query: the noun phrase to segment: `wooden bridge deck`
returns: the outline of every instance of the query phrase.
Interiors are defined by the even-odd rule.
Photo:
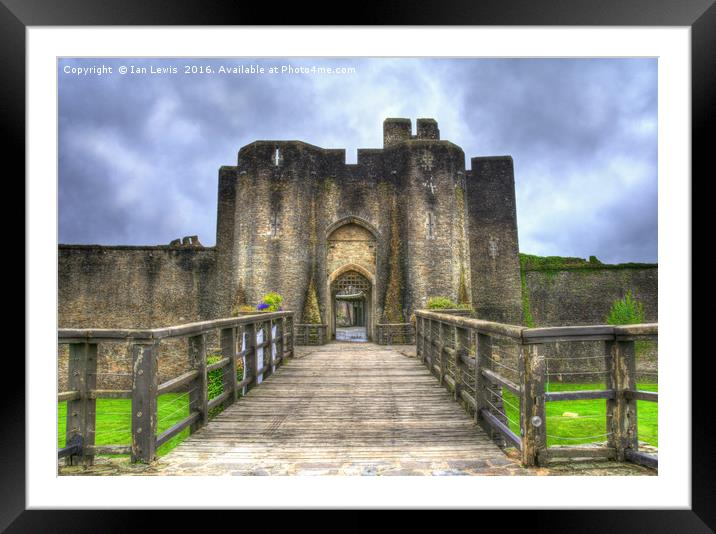
[[[152,466],[150,472],[161,475],[375,475],[525,474],[523,470],[497,447],[417,360],[388,347],[369,344],[334,343],[325,346],[306,348],[262,384],[230,407]]]

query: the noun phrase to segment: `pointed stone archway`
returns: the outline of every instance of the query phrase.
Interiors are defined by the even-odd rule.
[[[346,264],[329,275],[327,293],[330,299],[330,306],[327,307],[330,338],[348,341],[370,341],[374,338],[375,308],[375,279],[373,275],[358,264]],[[347,313],[341,313],[341,308],[351,310]]]
[[[353,328],[358,339],[363,331],[361,340],[373,340],[374,334],[377,301],[375,276],[377,261],[377,245],[379,234],[376,228],[366,220],[355,216],[347,216],[333,223],[326,230],[325,264],[326,268],[326,287],[324,305],[326,312],[326,322],[329,326],[330,339],[336,339],[336,328]],[[341,331],[342,337],[351,333]]]

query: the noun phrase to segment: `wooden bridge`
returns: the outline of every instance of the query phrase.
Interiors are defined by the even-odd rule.
[[[68,390],[58,394],[58,401],[67,401],[67,437],[57,455],[71,465],[89,464],[100,454],[131,454],[132,461],[149,463],[146,474],[177,475],[428,474],[524,474],[524,468],[556,459],[584,457],[625,460],[656,468],[657,458],[638,449],[636,401],[658,401],[658,394],[637,389],[633,346],[636,340],[656,339],[657,325],[568,327],[532,329],[419,310],[414,335],[417,345],[387,346],[371,344],[337,343],[294,349],[293,312],[266,313],[152,330],[59,330],[59,343],[69,345]],[[546,402],[603,398],[607,404],[606,431],[596,446],[547,447]],[[576,342],[598,342],[605,348],[599,358],[608,364],[603,370],[573,367],[594,356],[574,357],[559,374],[604,373],[606,380],[601,390],[552,392],[544,387],[550,375],[547,344]],[[97,399],[129,399],[131,406],[131,444],[97,445]],[[99,345],[114,342],[130,348],[131,389],[104,389],[97,386]],[[188,354],[189,370],[159,384],[160,344],[175,341]],[[176,392],[187,401],[187,414],[160,432],[157,404],[159,396]],[[192,434],[168,454],[157,459],[157,449],[188,428]],[[221,392],[210,396],[209,377],[220,373]],[[518,453],[508,458],[498,444],[512,446]],[[407,326],[403,325],[386,339],[401,339]]]
[[[506,458],[498,447],[465,413],[452,397],[419,362],[392,349],[372,344],[334,343],[319,347],[281,368],[272,378],[224,411],[159,461],[153,471],[159,474],[267,474],[271,475],[312,474],[431,474],[473,472],[502,474],[519,470],[518,464]]]

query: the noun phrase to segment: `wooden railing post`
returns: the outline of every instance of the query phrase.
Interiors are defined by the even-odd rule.
[[[79,391],[79,399],[67,401],[66,445],[81,440],[82,448],[82,454],[67,456],[66,465],[92,465],[95,456],[86,453],[95,443],[96,415],[96,401],[89,398],[89,391],[96,388],[97,356],[98,349],[97,344],[83,343],[71,343],[69,347],[68,384],[69,390]]]
[[[490,362],[492,358],[492,340],[490,336],[482,333],[476,333],[476,354],[475,377],[475,399],[476,403],[475,422],[482,422],[481,426],[490,434],[492,433],[491,427],[486,423],[480,414],[481,410],[485,409],[489,406],[485,400],[488,394],[487,389],[487,381],[482,374],[482,369],[490,369]]]
[[[416,317],[415,335],[416,339],[416,356],[419,361],[423,362],[423,356],[422,321],[423,321],[422,317]]]
[[[283,365],[285,358],[284,352],[285,350],[285,319],[286,318],[282,317],[276,320],[277,330],[277,354],[281,359],[281,364]]]
[[[464,387],[463,375],[464,377],[463,369],[467,365],[463,363],[462,356],[467,357],[469,354],[469,333],[466,329],[455,326],[454,328],[455,350],[455,361],[456,367],[455,388],[454,397],[456,401],[460,401],[461,397],[461,392]]]
[[[206,357],[206,338],[205,334],[200,334],[188,338],[188,343],[189,363],[191,368],[199,371],[198,377],[193,382],[189,395],[190,411],[198,411],[200,415],[196,422],[191,425],[190,432],[192,433],[208,423],[208,383]]]
[[[257,371],[257,357],[256,342],[257,336],[255,323],[250,323],[245,326],[246,340],[246,354],[245,377],[250,379],[248,386],[255,386],[258,380]]]
[[[444,385],[444,379],[446,372],[447,355],[444,349],[445,347],[445,326],[440,320],[438,323],[438,356],[440,372],[439,373],[439,381],[440,385]]]
[[[264,327],[266,332],[265,337],[266,345],[265,350],[265,354],[268,350],[268,368],[267,373],[263,376],[266,377],[271,376],[275,371],[274,346],[274,340],[273,329],[274,323],[272,319],[270,319],[264,323]]]
[[[537,344],[520,344],[519,360],[520,380],[522,391],[522,396],[520,404],[520,423],[522,439],[522,461],[525,466],[534,466],[539,464],[539,455],[546,447],[545,379],[545,364],[544,357]]]
[[[224,408],[233,403],[238,397],[237,381],[236,348],[236,327],[220,329],[220,337],[221,351],[224,358],[230,358],[230,363],[223,369],[223,392],[230,391],[231,393],[228,398],[224,401]]]
[[[636,362],[634,341],[616,341],[615,344],[613,370],[614,368],[615,404],[613,412],[614,424],[613,428],[616,451],[618,461],[624,461],[627,450],[637,451],[638,446],[637,407],[637,401],[627,398],[625,392],[636,390]]]
[[[157,374],[159,349],[159,342],[147,343],[139,343],[135,342],[131,346],[133,369],[132,398],[131,404],[132,414],[131,421],[132,425],[131,461],[134,463],[138,462],[149,463],[156,458],[157,396],[158,378]]]

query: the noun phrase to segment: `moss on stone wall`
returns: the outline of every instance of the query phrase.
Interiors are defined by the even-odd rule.
[[[391,209],[391,236],[389,254],[389,274],[384,306],[383,321],[387,323],[400,323],[404,322],[402,306],[402,285],[401,248],[398,219],[397,197],[394,194]]]
[[[580,258],[544,257],[520,254],[520,268],[523,324],[527,326],[548,326],[586,324],[603,324],[614,299],[622,299],[628,290],[644,301],[646,321],[653,322],[657,321],[657,287],[658,265],[637,263],[603,264],[595,257],[585,260]]]
[[[534,327],[535,323],[530,308],[530,293],[527,285],[525,264],[526,260],[524,257],[528,255],[520,254],[520,270],[521,290],[522,316],[523,324],[528,327]]]
[[[317,250],[317,228],[316,199],[314,194],[311,200],[310,215],[309,219],[310,233],[309,240],[312,251],[312,260],[311,265],[310,278],[306,294],[304,300],[301,321],[305,324],[322,324],[320,307],[315,283]]]
[[[618,269],[635,269],[652,267],[656,268],[658,264],[652,263],[637,263],[605,264],[598,260],[596,256],[590,256],[589,260],[573,257],[549,256],[545,257],[520,253],[520,263],[522,271],[532,271],[589,270]]]
[[[302,315],[302,323],[307,324],[321,324],[322,322],[315,284],[313,278],[311,278],[308,288]]]
[[[461,265],[460,270],[460,275],[458,295],[458,303],[461,305],[469,305],[470,303],[469,295],[467,290],[465,270],[464,265]]]
[[[467,286],[466,275],[466,262],[465,237],[464,233],[465,229],[465,204],[463,188],[462,184],[458,181],[455,186],[455,198],[457,218],[457,245],[459,248],[459,272],[458,303],[462,305],[470,305],[470,298]]]

